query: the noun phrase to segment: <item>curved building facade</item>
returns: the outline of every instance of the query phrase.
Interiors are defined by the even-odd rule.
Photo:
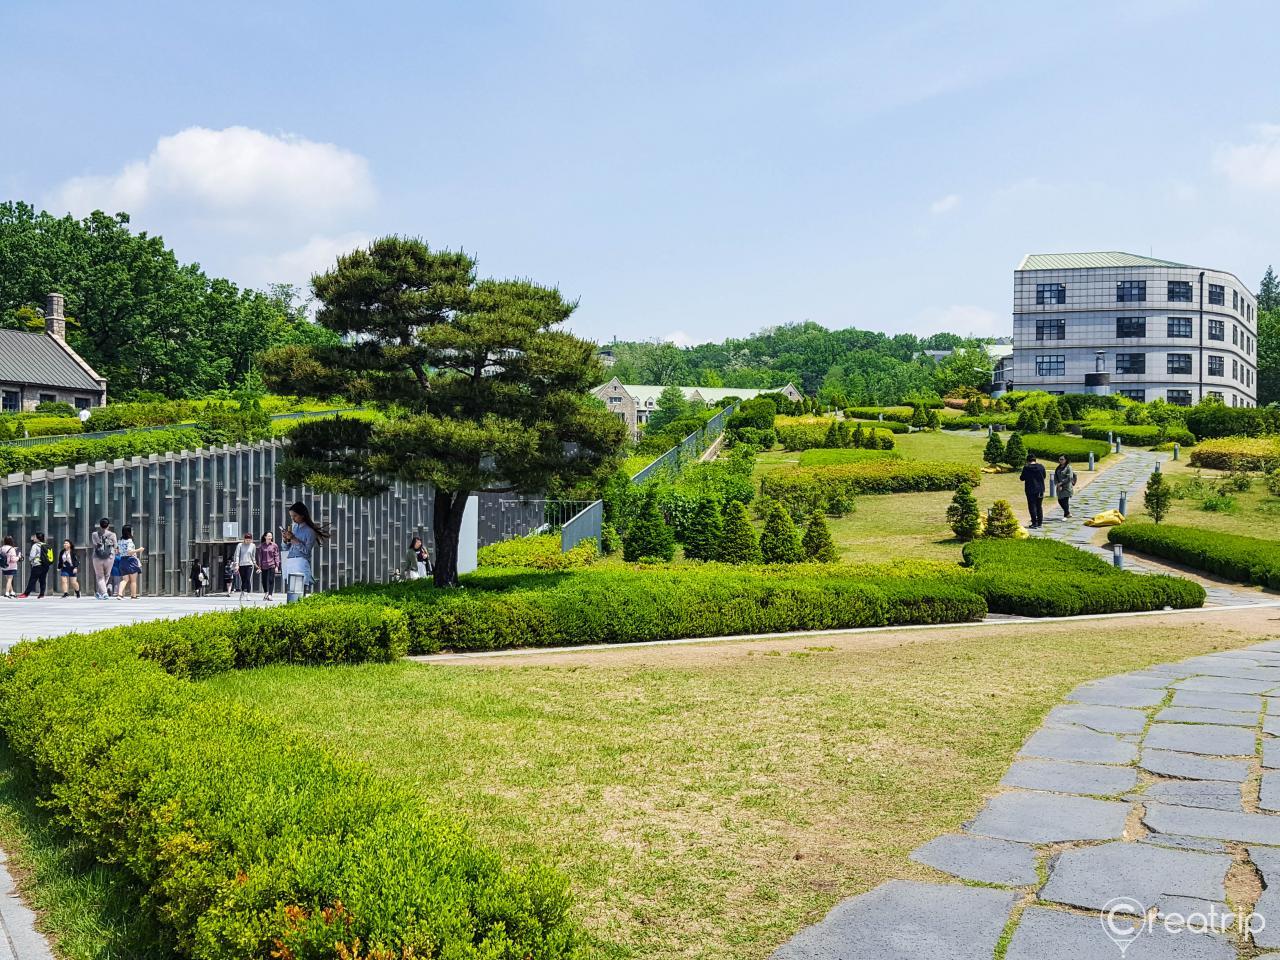
[[[1188,406],[1213,395],[1229,406],[1256,406],[1257,389],[1257,303],[1247,287],[1232,273],[1119,252],[1026,255],[1014,274],[1014,345],[1012,389],[1064,393],[1113,393],[1148,402],[1157,398]]]

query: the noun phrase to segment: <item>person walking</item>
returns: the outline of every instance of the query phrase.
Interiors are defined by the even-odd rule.
[[[234,558],[231,556],[219,556],[218,565],[222,579],[222,586],[225,593],[229,599],[234,587],[235,575]]]
[[[264,597],[267,601],[271,601],[274,595],[276,580],[280,570],[281,560],[280,548],[274,539],[274,534],[270,531],[266,531],[262,536],[257,552],[257,564],[261,574]]]
[[[236,548],[234,561],[238,572],[240,600],[244,598],[245,594],[252,591],[252,582],[253,574],[257,561],[257,548],[251,533],[246,532],[241,542]]]
[[[1023,482],[1030,519],[1030,528],[1040,528],[1043,524],[1043,501],[1047,476],[1044,466],[1039,463],[1033,455],[1029,454],[1026,463],[1021,472],[1019,479]]]
[[[124,599],[125,592],[129,591],[133,599],[139,599],[139,581],[141,569],[140,555],[145,548],[138,546],[133,538],[131,526],[126,525],[122,527],[122,536],[118,545],[121,581],[117,589],[117,599]]]
[[[1055,492],[1064,518],[1071,518],[1070,501],[1074,493],[1074,488],[1076,481],[1076,475],[1067,457],[1064,455],[1059,457],[1059,461],[1054,471],[1054,480]]]
[[[0,545],[0,576],[3,580],[3,597],[12,599],[17,597],[14,586],[18,573],[18,565],[21,558],[21,551],[15,546],[13,537],[6,535]]]
[[[290,528],[281,528],[286,551],[283,567],[286,591],[286,602],[292,603],[302,599],[306,590],[313,582],[311,563],[312,552],[317,542],[327,540],[330,535],[327,529],[317,526],[305,504],[299,501],[294,503],[288,511],[291,522]]]
[[[204,596],[204,589],[207,582],[207,576],[199,559],[192,560],[189,570],[189,580],[194,596],[198,598]]]
[[[76,598],[80,599],[79,572],[77,554],[77,550],[70,539],[64,539],[58,559],[58,570],[62,595],[65,600],[73,590]]]
[[[411,580],[421,579],[429,575],[431,571],[430,557],[420,536],[413,536],[406,552],[406,562],[407,578]]]
[[[45,593],[48,574],[53,561],[50,548],[46,545],[44,533],[37,533],[32,535],[28,558],[30,564],[26,588],[19,598],[27,599],[38,585],[39,591],[37,599],[43,598]]]
[[[118,546],[118,539],[114,531],[110,530],[110,520],[104,517],[99,521],[98,528],[90,533],[90,546],[91,564],[95,585],[95,598],[101,600],[108,598],[108,586],[112,573]]]

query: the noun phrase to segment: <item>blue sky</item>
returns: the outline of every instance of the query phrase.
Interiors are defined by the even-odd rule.
[[[304,280],[340,252],[383,233],[406,233],[477,254],[483,274],[532,276],[582,300],[572,326],[589,338],[719,339],[790,320],[908,332],[1007,333],[1013,269],[1022,253],[1116,248],[1232,270],[1252,287],[1280,251],[1280,73],[1273,51],[1277,21],[1266,3],[1118,0],[1102,3],[618,3],[240,2],[4,0],[0,13],[5,59],[0,109],[0,198],[25,199],[52,210],[129,209],[137,226],[163,235],[179,255],[245,284]]]

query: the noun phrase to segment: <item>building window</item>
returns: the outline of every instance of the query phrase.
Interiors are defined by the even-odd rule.
[[[1209,376],[1218,376],[1220,377],[1225,375],[1225,357],[1217,355],[1208,355],[1207,372]]]
[[[1036,340],[1065,340],[1065,318],[1036,319]]]
[[[76,410],[89,410],[92,406],[92,401],[90,398],[80,397],[74,397],[74,405]]]
[[[1223,401],[1224,397],[1223,393],[1220,391],[1208,391],[1207,396],[1211,399],[1221,402]]]
[[[1171,389],[1166,392],[1167,400],[1170,404],[1188,407],[1192,405],[1192,395],[1190,390],[1184,389]]]
[[[56,394],[52,393],[38,393],[38,403],[40,404],[57,402],[58,399]]]
[[[1192,302],[1192,284],[1187,281],[1168,281],[1167,288],[1167,300],[1175,302]]]
[[[1118,282],[1116,286],[1116,302],[1144,302],[1146,298],[1146,281],[1127,280]]]
[[[18,412],[20,405],[20,396],[19,391],[13,390],[4,390],[0,399],[0,406],[4,412]]]
[[[1237,325],[1233,324],[1233,345],[1240,346],[1238,339],[1239,329]]]
[[[1145,353],[1117,353],[1115,369],[1117,374],[1140,374],[1145,373]]]
[[[1167,355],[1167,374],[1188,374],[1192,373],[1192,354],[1171,353]]]
[[[618,396],[610,396],[607,401],[611,404],[622,404],[622,398]]]
[[[1116,338],[1142,338],[1146,336],[1146,319],[1142,317],[1119,317],[1116,321]]]
[[[1036,357],[1036,370],[1037,376],[1065,376],[1065,355],[1041,355]]]
[[[1208,322],[1208,338],[1212,340],[1225,341],[1225,321],[1218,319],[1210,319]]]
[[[1225,286],[1216,284],[1209,284],[1208,289],[1208,302],[1212,305],[1225,305]]]
[[[1237,360],[1233,358],[1232,375],[1233,380],[1239,380],[1239,365]]]
[[[1237,290],[1233,289],[1232,291],[1233,297],[1233,301],[1232,303],[1233,309],[1238,311],[1239,307],[1239,298]]]
[[[1146,389],[1121,389],[1117,391],[1119,395],[1133,401],[1145,402],[1146,396]]]
[[[1036,301],[1037,305],[1052,304],[1066,304],[1066,285],[1062,283],[1043,283],[1037,284]]]
[[[1167,336],[1171,338],[1181,337],[1188,338],[1192,337],[1193,333],[1193,324],[1191,318],[1168,317]]]

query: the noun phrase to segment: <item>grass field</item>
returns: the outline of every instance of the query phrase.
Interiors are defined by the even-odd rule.
[[[947,491],[858,497],[854,513],[841,518],[829,518],[829,525],[842,561],[854,562],[903,557],[939,560],[959,560],[962,545],[955,540],[944,516],[953,494]],[[981,465],[986,436],[938,431],[895,436],[895,451],[909,459],[936,460]],[[974,492],[983,510],[997,499],[1007,499],[1024,520],[1026,510],[1022,486],[1015,473],[983,474],[981,485]],[[757,464],[757,478],[761,473],[796,468],[800,454],[773,450],[760,455]],[[1082,481],[1090,475],[1081,468],[1078,472]]]
[[[1200,501],[1191,499],[1175,499],[1164,522],[1226,533],[1269,539],[1280,540],[1280,499],[1269,495],[1263,478],[1255,473],[1252,487],[1249,491],[1229,494],[1236,500],[1236,508],[1228,512],[1214,512],[1204,510]],[[1198,474],[1207,481],[1215,483],[1225,476],[1225,472],[1192,468],[1185,459],[1175,462],[1167,461],[1162,468],[1172,482]],[[1134,519],[1151,519],[1138,497]]]
[[[477,665],[396,665],[325,669],[275,668],[225,674],[207,682],[210,694],[253,703],[337,745],[342,751],[414,786],[428,805],[463,811],[480,835],[520,862],[543,857],[570,876],[579,900],[579,914],[596,941],[592,956],[608,958],[761,958],[844,896],[865,890],[889,876],[926,876],[905,857],[915,845],[968,819],[1045,712],[1081,680],[1256,640],[1276,628],[1261,611],[1234,622],[1215,614],[1070,624],[1040,624],[614,651]]]

